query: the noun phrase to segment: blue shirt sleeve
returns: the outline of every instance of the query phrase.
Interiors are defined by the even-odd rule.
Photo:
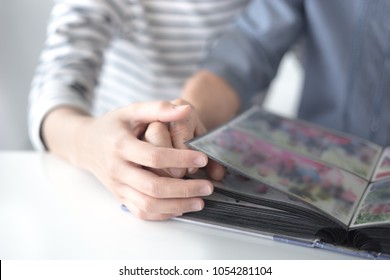
[[[231,85],[240,97],[243,109],[248,107],[254,94],[267,87],[276,74],[281,59],[285,53],[301,35],[303,28],[303,6],[302,1],[294,0],[256,0],[251,2],[232,27],[225,32],[218,40],[203,63],[203,67],[219,76]]]

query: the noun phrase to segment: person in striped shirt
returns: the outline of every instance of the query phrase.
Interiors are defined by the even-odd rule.
[[[54,4],[48,26],[47,37],[33,81],[29,101],[29,135],[34,147],[39,150],[47,150],[92,173],[124,204],[138,217],[149,220],[164,220],[191,211],[201,210],[204,205],[201,197],[210,194],[213,189],[212,184],[205,180],[187,180],[181,179],[187,170],[193,172],[207,164],[207,157],[201,153],[184,149],[183,140],[205,132],[205,128],[201,125],[192,128],[192,133],[181,134],[189,118],[195,118],[194,108],[178,97],[187,78],[197,70],[199,61],[203,58],[208,48],[248,2],[247,0],[56,0]],[[178,135],[174,141],[160,141],[169,138],[156,135],[152,131],[161,131],[166,134]],[[169,129],[162,123],[170,123]],[[215,175],[221,174],[217,167]]]

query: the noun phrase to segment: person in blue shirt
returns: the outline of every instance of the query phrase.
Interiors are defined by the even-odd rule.
[[[298,113],[299,118],[367,139],[384,146],[390,143],[390,0],[254,0],[249,4],[244,12],[236,21],[234,25],[221,35],[216,43],[204,60],[203,68],[186,81],[180,100],[183,104],[191,104],[192,110],[184,120],[166,123],[153,122],[148,128],[145,135],[154,135],[153,139],[146,139],[153,145],[162,146],[172,142],[176,148],[183,148],[179,145],[197,134],[197,128],[203,127],[206,131],[222,124],[251,105],[251,99],[257,94],[267,88],[276,74],[283,55],[298,42],[303,49],[302,63],[305,73],[305,78]],[[210,174],[220,178],[223,172],[219,169],[210,168]]]
[[[365,0],[254,0],[247,8],[243,15],[239,17],[234,26],[221,36],[216,44],[204,61],[203,69],[188,81],[181,97],[188,102],[196,109],[201,122],[209,129],[224,122],[240,111],[248,107],[253,96],[267,87],[275,76],[282,57],[298,41],[302,41],[305,78],[298,114],[299,118],[361,137],[382,145],[390,145],[390,1],[386,0],[369,1]]]

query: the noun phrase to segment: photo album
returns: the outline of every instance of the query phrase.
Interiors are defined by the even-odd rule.
[[[216,191],[210,196],[205,198],[205,208],[199,212],[193,212],[183,215],[183,219],[258,235],[280,241],[312,247],[322,248],[368,258],[381,259],[390,259],[390,149],[353,136],[296,119],[292,119],[280,116],[255,106],[224,125],[200,137],[191,140],[186,144],[193,149],[204,152],[211,159],[226,167],[226,175],[222,181],[213,181]],[[198,172],[193,178],[207,178],[206,173]]]

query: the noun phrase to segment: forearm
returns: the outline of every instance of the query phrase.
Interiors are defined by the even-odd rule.
[[[181,98],[189,102],[197,111],[203,123],[207,129],[211,129],[226,122],[228,120],[235,116],[239,110],[240,106],[240,101],[238,96],[232,87],[224,80],[211,72],[206,70],[200,71],[188,80],[184,88]]]
[[[83,136],[89,123],[93,120],[92,117],[81,111],[70,107],[59,107],[50,112],[44,119],[41,129],[41,135],[46,146],[50,152],[65,159],[66,160],[77,166],[86,168],[82,165],[81,154],[83,148]]]
[[[202,63],[204,69],[189,80],[183,94],[182,98],[187,100],[197,109],[204,124],[209,128],[219,125],[234,116],[240,108],[245,109],[252,105],[251,101],[254,94],[258,93],[267,88],[277,72],[279,63],[285,53],[303,32],[302,7],[301,1],[260,1],[252,1],[246,9],[243,16],[239,17],[234,25],[227,29],[218,39]]]
[[[45,148],[42,142],[42,130],[44,118],[54,116],[59,112],[58,108],[79,108],[80,111],[89,112],[91,108],[91,103],[95,95],[95,91],[103,63],[105,51],[110,44],[114,35],[122,25],[121,16],[116,11],[122,10],[113,8],[114,3],[107,1],[56,1],[53,7],[47,29],[47,36],[45,46],[42,50],[39,63],[33,81],[29,99],[29,130],[30,138],[34,148],[41,150]],[[57,155],[57,146],[52,146],[51,138],[62,133],[58,130],[58,134],[47,135],[48,140],[47,146]],[[64,118],[66,123],[56,121],[59,130],[68,123],[68,119]]]

